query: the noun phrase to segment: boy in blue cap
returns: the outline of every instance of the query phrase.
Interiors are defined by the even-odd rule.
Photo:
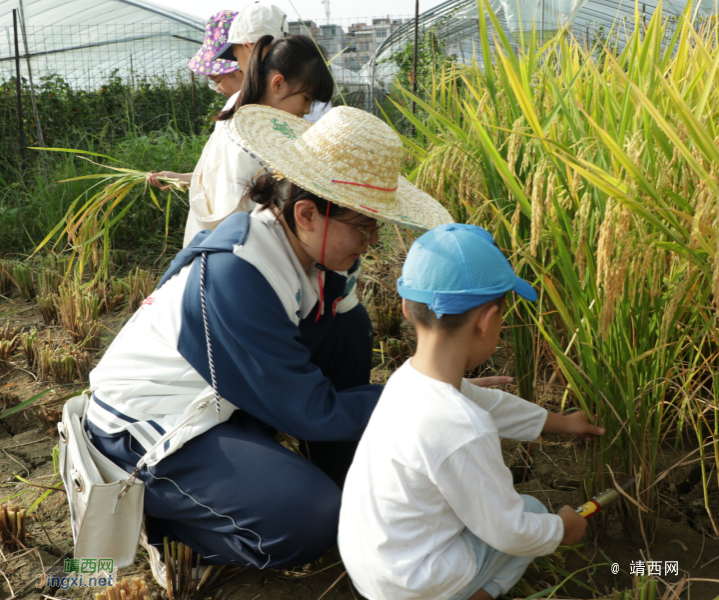
[[[501,390],[481,388],[462,376],[492,356],[499,340],[505,295],[512,291],[533,302],[537,296],[529,283],[516,276],[511,266],[486,230],[468,224],[441,225],[420,237],[409,250],[398,285],[405,314],[417,328],[417,352],[389,380],[361,440],[345,484],[340,516],[339,545],[346,569],[360,592],[369,600],[488,600],[508,591],[520,578],[533,557],[552,553],[560,543],[573,544],[583,536],[587,523],[571,506],[563,506],[555,516],[533,497],[520,495],[514,490],[512,475],[503,460],[499,437],[530,441],[545,433],[579,436],[587,440],[605,431],[590,423],[582,411],[563,417]]]

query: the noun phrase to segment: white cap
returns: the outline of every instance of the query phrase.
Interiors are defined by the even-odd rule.
[[[233,44],[256,43],[262,36],[269,35],[276,37],[282,37],[288,32],[287,15],[277,6],[264,1],[259,1],[251,4],[239,13],[233,21],[228,34],[228,43]]]
[[[233,21],[228,33],[227,41],[215,54],[214,59],[236,60],[231,49],[233,44],[255,43],[262,37],[268,35],[275,37],[284,37],[288,32],[287,15],[278,7],[265,1],[256,1],[240,11]]]

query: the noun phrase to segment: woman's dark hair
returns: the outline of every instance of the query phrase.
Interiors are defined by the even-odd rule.
[[[256,178],[247,186],[243,200],[249,199],[261,206],[261,210],[275,208],[279,210],[292,233],[297,235],[294,208],[296,203],[301,200],[310,200],[314,202],[322,216],[326,216],[329,208],[329,217],[334,218],[346,214],[350,209],[335,204],[319,197],[287,180],[278,181],[272,174],[265,174]]]
[[[287,95],[310,92],[315,100],[328,103],[332,98],[334,90],[334,81],[324,55],[313,39],[302,35],[298,35],[286,38],[275,38],[268,34],[259,39],[254,46],[237,104],[228,110],[221,112],[215,119],[221,121],[231,119],[238,107],[250,104],[258,104],[264,96],[268,86],[270,73],[277,72],[283,76],[290,86],[291,92]]]

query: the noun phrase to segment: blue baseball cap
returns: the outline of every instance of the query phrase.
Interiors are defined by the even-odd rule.
[[[419,237],[412,245],[403,266],[402,274],[397,283],[398,293],[403,298],[425,304],[439,317],[445,314],[459,314],[502,297],[511,290],[530,301],[536,301],[537,294],[530,284],[516,275],[511,265],[494,241],[492,235],[484,229],[473,225],[452,223],[438,226]]]

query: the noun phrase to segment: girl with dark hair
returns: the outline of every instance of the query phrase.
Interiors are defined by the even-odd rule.
[[[227,34],[238,13],[224,9],[211,17],[206,26],[204,43],[189,63],[189,69],[199,75],[208,76],[210,88],[228,99],[224,110],[235,106],[245,76],[237,62],[233,60],[215,59],[212,51],[216,45],[227,39]],[[163,179],[177,179],[190,185],[193,173],[181,173],[162,170],[158,172],[152,171],[147,174],[146,179],[147,183],[164,191],[171,188]]]
[[[260,104],[283,110],[301,118],[310,113],[312,101],[330,102],[334,89],[334,81],[324,56],[318,48],[316,42],[307,36],[298,35],[286,38],[261,37],[254,46],[241,94],[235,107],[223,112],[216,118],[221,121],[231,119],[237,108],[251,104]]]
[[[265,172],[265,166],[245,148],[231,119],[240,105],[257,104],[273,107],[301,118],[310,113],[313,100],[329,101],[333,95],[334,81],[324,56],[313,40],[305,36],[281,38],[268,35],[261,38],[254,44],[238,103],[218,116],[218,126],[203,150],[190,186],[190,205],[183,246],[188,245],[197,233],[205,229],[214,230],[221,221],[231,214],[253,208],[253,203],[249,199],[243,200],[245,186],[257,175]]]
[[[361,257],[378,238],[379,220],[425,230],[452,219],[441,205],[400,176],[403,146],[398,135],[383,121],[357,108],[335,107],[314,126],[279,110],[254,105],[239,108],[231,123],[249,150],[270,166],[280,181],[267,174],[253,180],[246,197],[257,205],[254,211],[232,214],[214,232],[203,231],[175,258],[158,287],[118,335],[90,376],[92,394],[85,424],[97,449],[130,473],[141,457],[157,446],[144,460],[137,476],[145,483],[145,528],[153,572],[160,583],[166,582],[159,552],[164,537],[187,544],[209,564],[251,565],[260,568],[286,568],[315,560],[336,544],[341,488],[355,449],[383,388],[370,383],[373,339],[370,319],[354,292]],[[277,441],[278,430],[299,440],[299,453],[288,450]]]

